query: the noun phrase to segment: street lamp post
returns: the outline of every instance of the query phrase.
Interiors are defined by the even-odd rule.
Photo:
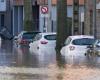
[[[96,0],[93,0],[93,23],[94,33],[94,37],[97,38],[97,30],[96,27],[97,29],[96,24]]]

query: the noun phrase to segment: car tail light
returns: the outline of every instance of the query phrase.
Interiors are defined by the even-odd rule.
[[[69,46],[70,51],[75,50],[75,47],[73,46]]]
[[[49,42],[45,41],[41,41],[41,44],[47,44]]]
[[[29,43],[25,40],[21,40],[21,44],[26,44]]]

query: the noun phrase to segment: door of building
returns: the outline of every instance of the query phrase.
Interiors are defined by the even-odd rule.
[[[37,32],[39,29],[39,5],[36,3],[33,7],[33,21],[35,29]]]
[[[1,14],[1,18],[0,22],[1,20],[1,25],[0,26],[3,27],[4,25],[4,14]]]

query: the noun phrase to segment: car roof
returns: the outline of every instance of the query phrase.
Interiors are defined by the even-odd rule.
[[[75,35],[73,36],[68,36],[72,39],[76,39],[83,38],[90,38],[94,39],[94,36],[88,35]]]
[[[39,32],[40,34],[40,31],[23,31],[20,33],[28,33],[29,32],[30,33],[35,32]]]
[[[38,33],[44,36],[45,35],[57,34],[54,32],[47,32],[43,33]]]
[[[21,34],[32,33],[42,33],[39,31],[22,31],[17,35]]]

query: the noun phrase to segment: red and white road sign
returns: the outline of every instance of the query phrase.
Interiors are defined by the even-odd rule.
[[[46,6],[41,6],[41,10],[42,14],[47,14],[48,12],[48,7]]]

